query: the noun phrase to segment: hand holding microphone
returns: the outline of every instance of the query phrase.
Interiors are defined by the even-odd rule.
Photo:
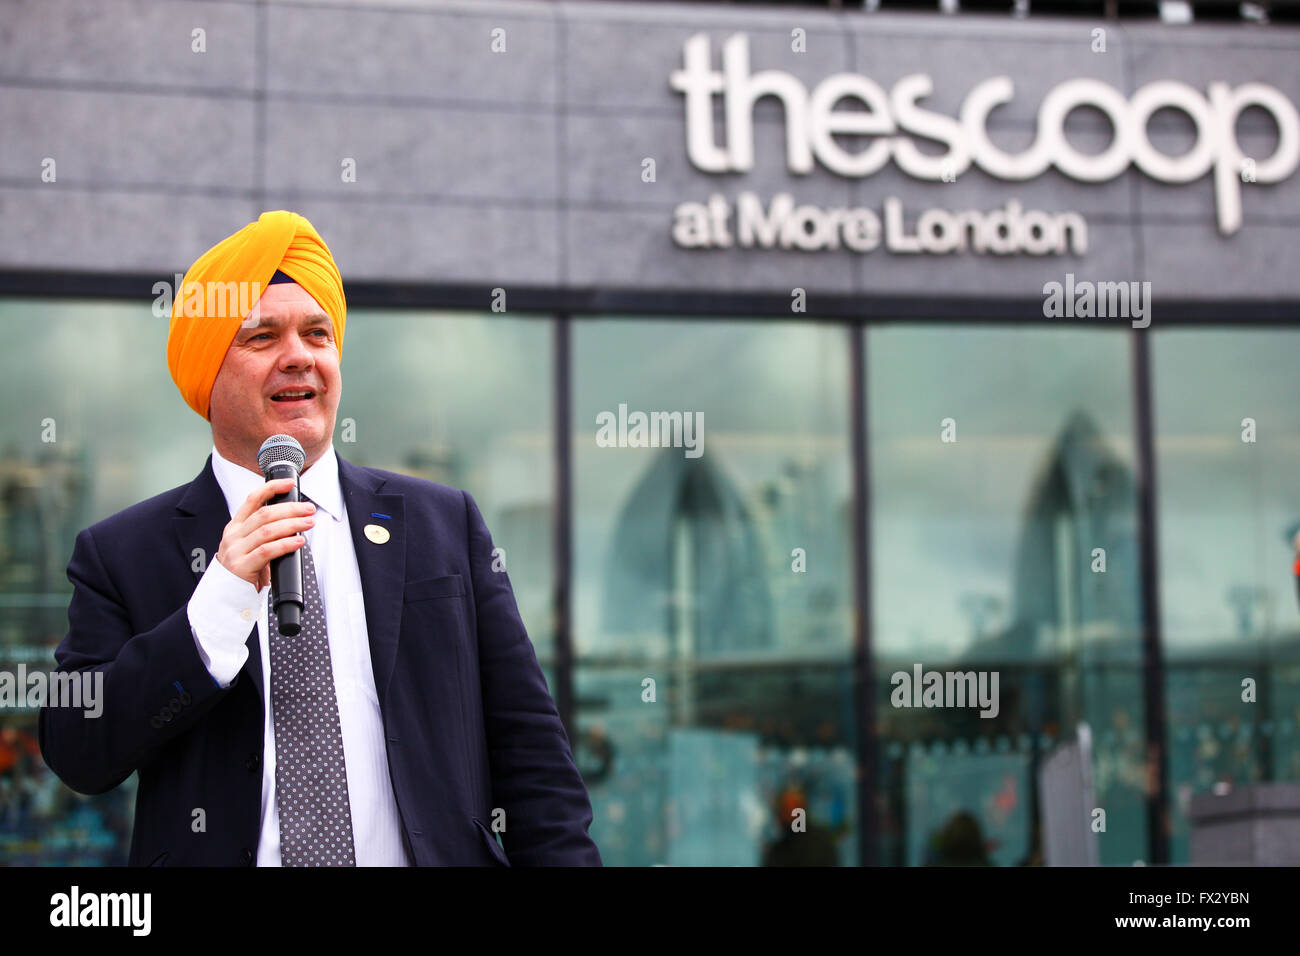
[[[279,434],[266,439],[258,453],[258,463],[267,482],[249,496],[226,527],[218,554],[219,563],[260,589],[270,583],[272,607],[280,633],[291,638],[299,633],[304,600],[302,556],[298,552],[307,542],[302,532],[314,524],[314,504],[299,501],[298,481],[305,462],[305,454],[299,442],[291,436]]]
[[[270,498],[287,493],[296,483],[296,478],[284,478],[267,482],[254,490],[245,500],[224,530],[217,557],[222,566],[252,584],[260,591],[270,583],[270,563],[272,559],[299,549],[307,540],[299,534],[314,525],[314,506],[308,502],[288,501],[262,507]]]

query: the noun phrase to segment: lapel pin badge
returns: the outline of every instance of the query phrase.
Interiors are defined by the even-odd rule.
[[[390,537],[390,532],[382,526],[375,524],[366,524],[363,530],[366,537],[375,544],[383,544],[389,541]]]

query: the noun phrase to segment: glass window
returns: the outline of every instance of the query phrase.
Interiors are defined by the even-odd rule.
[[[573,323],[574,620],[577,746],[594,808],[593,837],[610,865],[755,865],[804,861],[851,865],[857,863],[854,709],[852,662],[851,515],[848,404],[848,333],[843,327],[804,322],[655,321],[605,317]]]
[[[1300,633],[1294,541],[1300,522],[1300,409],[1297,405],[1292,351],[1300,347],[1299,331],[1174,329],[1157,332],[1153,344],[1162,616],[1167,663],[1165,685],[1174,829],[1173,862],[1190,862],[1188,808],[1192,794],[1222,785],[1300,780]]]
[[[544,668],[551,663],[554,639],[552,618],[554,513],[553,324],[549,317],[415,311],[351,309],[341,369],[344,383],[336,431],[336,451],[353,463],[400,472],[468,490],[479,505],[508,574],[523,619]],[[348,435],[349,419],[355,424],[355,435]]]
[[[185,405],[171,380],[164,360],[168,320],[153,316],[150,304],[10,299],[0,300],[0,533],[0,670],[52,669],[54,649],[66,633],[70,587],[65,571],[79,530],[154,494],[193,480],[212,446],[210,426]],[[474,495],[502,553],[529,633],[545,665],[551,653],[553,450],[551,321],[543,318],[353,309],[341,366],[344,386],[335,436],[335,453],[352,462],[425,477],[467,489]],[[35,711],[0,708],[0,864],[125,864],[132,822],[135,778],[107,795],[87,799],[65,788],[40,760]]]
[[[78,531],[136,502],[193,479],[211,448],[210,430],[184,402],[171,381],[164,358],[168,321],[154,316],[149,304],[0,299],[0,455],[0,570],[0,671],[48,671],[55,666],[53,651],[67,632],[67,607],[72,590],[65,573]],[[125,865],[134,808],[135,776],[109,794],[86,798],[67,789],[44,764],[39,750],[36,709],[0,708],[0,864]]]
[[[880,741],[881,863],[896,865],[960,863],[1021,864],[1040,861],[1045,840],[1038,830],[1039,770],[1087,724],[1094,807],[1106,810],[1105,830],[1092,845],[1102,863],[1130,863],[1145,855],[1139,577],[1129,350],[1125,333],[1103,330],[896,325],[869,329],[867,347],[875,700]],[[1058,786],[1054,768],[1043,785]],[[1092,839],[1073,831],[1076,844]]]

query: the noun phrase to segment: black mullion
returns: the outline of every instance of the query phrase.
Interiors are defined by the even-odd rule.
[[[1144,722],[1148,760],[1155,763],[1154,785],[1146,800],[1149,862],[1158,865],[1169,863],[1169,763],[1165,717],[1163,642],[1159,588],[1159,559],[1155,486],[1154,417],[1150,360],[1150,333],[1136,329],[1131,334],[1137,453],[1136,480],[1140,550],[1140,583],[1143,606],[1143,676]]]
[[[571,740],[576,737],[573,708],[573,667],[571,605],[572,505],[571,443],[570,439],[571,391],[570,316],[563,312],[554,319],[553,387],[555,460],[555,514],[553,550],[554,560],[553,572],[555,691],[557,709]]]
[[[859,849],[861,864],[871,866],[878,865],[878,822],[876,810],[877,750],[872,650],[870,522],[870,477],[867,435],[865,334],[864,323],[854,322],[849,325],[852,474],[854,578],[853,587],[856,614],[853,657],[854,677],[854,698],[857,704]]]

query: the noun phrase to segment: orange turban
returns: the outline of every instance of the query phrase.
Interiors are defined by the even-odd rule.
[[[173,301],[167,346],[169,372],[187,403],[208,421],[211,392],[230,345],[239,328],[277,270],[290,277],[317,301],[332,321],[336,344],[341,358],[346,318],[346,304],[341,277],[327,245],[307,219],[291,211],[269,211],[205,252],[189,269]]]

